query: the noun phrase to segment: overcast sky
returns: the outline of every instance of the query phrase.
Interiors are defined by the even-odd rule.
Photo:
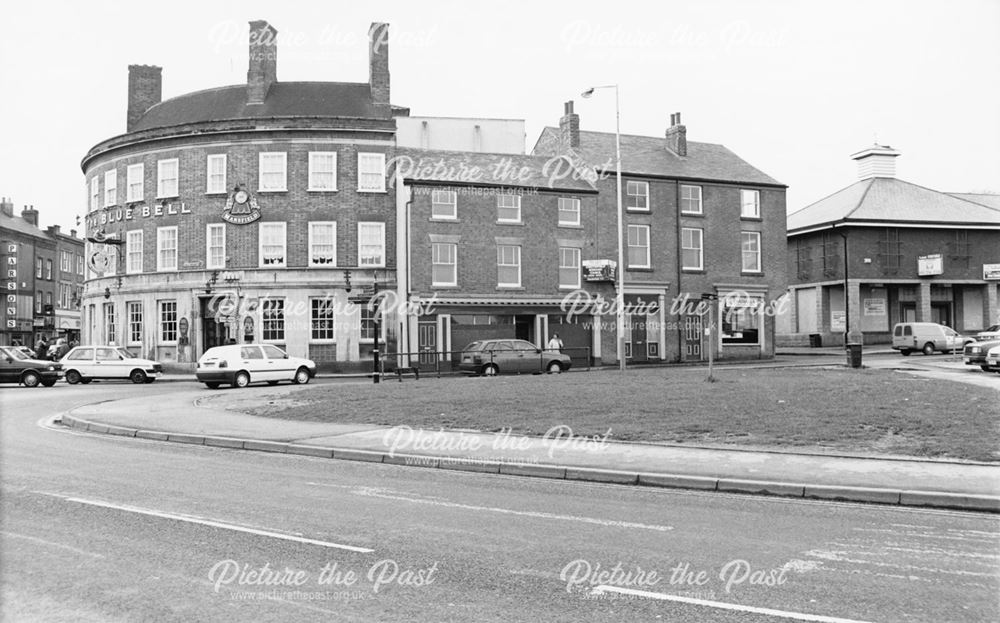
[[[59,224],[68,229],[85,213],[86,192],[79,162],[92,145],[125,131],[127,64],[162,65],[164,99],[200,89],[246,82],[248,20],[265,19],[279,30],[278,80],[367,82],[366,32],[371,21],[389,21],[392,103],[409,107],[413,115],[524,118],[529,151],[543,126],[558,124],[564,100],[575,99],[583,130],[614,131],[614,99],[611,90],[582,101],[578,93],[593,84],[620,84],[622,132],[662,137],[671,113],[681,111],[689,140],[723,144],[788,187],[788,210],[798,209],[854,182],[857,168],[848,156],[878,141],[900,150],[898,177],[939,191],[1000,192],[1000,0],[879,1],[721,0],[440,2],[173,1],[154,5],[130,2],[53,0],[6,5],[0,57],[0,138],[0,194],[40,210],[41,225]]]

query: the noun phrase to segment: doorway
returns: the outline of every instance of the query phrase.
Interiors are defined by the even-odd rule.
[[[686,315],[684,321],[684,335],[685,361],[702,361],[702,340],[703,328],[701,315]]]
[[[418,363],[422,366],[434,366],[436,358],[437,338],[437,321],[420,321],[418,324]]]
[[[202,297],[200,301],[201,331],[202,337],[202,353],[213,347],[236,342],[230,331],[230,325],[218,321],[218,305],[220,301],[219,297]]]

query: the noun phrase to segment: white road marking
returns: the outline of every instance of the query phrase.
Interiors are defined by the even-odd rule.
[[[373,549],[329,542],[306,538],[289,534],[247,527],[199,517],[160,511],[127,505],[121,505],[95,500],[91,500],[48,493],[38,492],[42,494],[60,498],[66,501],[155,517],[191,523],[284,540],[313,545],[362,553],[373,553]]]
[[[33,542],[74,552],[75,553],[95,558],[104,558],[104,555],[98,553],[92,552],[56,542],[37,537],[4,531],[1,533],[5,536],[22,539]]]
[[[312,482],[307,482],[306,485],[349,488],[353,494],[368,497],[393,500],[467,510],[482,511],[536,518],[579,522],[612,527],[642,529],[658,531],[667,531],[674,530],[672,526],[655,525],[570,515],[557,514],[538,511],[522,511],[498,507],[483,506],[441,501],[433,499],[426,499],[380,493],[370,488],[361,488]]]
[[[867,623],[859,620],[791,612],[729,603],[705,600],[605,585],[599,585],[591,591],[597,595],[610,592],[659,600],[670,601],[739,612],[758,614],[801,621],[820,623]]]

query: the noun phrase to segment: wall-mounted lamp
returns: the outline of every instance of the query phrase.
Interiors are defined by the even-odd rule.
[[[350,293],[352,289],[351,280],[351,270],[344,270],[343,272],[345,283],[345,291]]]
[[[106,287],[104,291],[104,298],[106,299],[110,299],[111,295],[110,288],[108,287]]]
[[[206,294],[210,294],[214,285],[217,284],[219,273],[217,270],[212,272],[211,278],[207,281],[206,280],[205,291]]]

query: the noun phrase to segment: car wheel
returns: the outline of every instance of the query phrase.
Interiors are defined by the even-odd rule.
[[[907,349],[901,349],[901,351],[900,351],[903,356],[909,356],[911,353],[911,351]]]
[[[250,377],[248,373],[244,371],[241,371],[235,376],[233,385],[235,387],[244,388],[248,386],[250,382]]]
[[[82,378],[79,372],[75,370],[66,371],[65,378],[68,384],[76,384],[81,382]]]
[[[81,377],[80,382],[82,384],[87,384],[91,383],[92,379],[88,378],[85,378]]]
[[[41,380],[40,376],[37,372],[29,370],[29,371],[24,372],[21,378],[22,383],[27,387],[34,387],[38,386]]]
[[[933,343],[928,342],[923,346],[922,351],[924,355],[932,355],[935,351]]]
[[[217,389],[221,386],[219,382],[206,382],[205,385],[210,389]]]
[[[54,386],[57,380],[58,379],[43,379],[41,382],[42,385],[46,387],[50,387]]]
[[[144,371],[137,369],[131,372],[129,376],[130,380],[135,384],[145,384],[147,377]]]
[[[547,369],[547,373],[559,373],[563,370],[561,364],[557,361],[553,361],[548,364]]]
[[[490,363],[483,366],[482,371],[483,376],[495,376],[500,372],[496,364]]]
[[[308,369],[304,367],[300,367],[296,372],[293,381],[296,384],[307,384],[310,379],[310,375]]]

